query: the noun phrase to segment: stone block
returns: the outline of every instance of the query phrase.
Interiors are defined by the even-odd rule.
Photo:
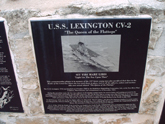
[[[144,88],[143,89],[143,95],[146,93],[152,84],[153,83],[155,82],[155,79],[153,79],[147,78],[145,84]]]
[[[31,79],[33,78],[26,78],[22,79],[22,87],[23,89],[34,90],[38,88],[38,79],[37,78]]]
[[[10,118],[12,121],[12,118],[15,123],[16,124],[95,124],[96,122],[94,119],[91,123],[91,121],[84,120],[80,117],[81,118],[72,118],[68,116],[66,117],[67,116],[61,117],[55,117],[43,116],[45,117],[41,116],[36,117],[34,116],[25,116],[23,117],[19,116],[21,117]],[[114,121],[107,121],[104,123],[98,122],[98,124],[123,124],[132,122],[130,118],[126,117],[122,117],[124,118],[114,119],[112,120]],[[12,124],[14,123],[10,123],[8,124]]]
[[[39,117],[29,117],[25,116],[23,117],[19,116],[21,117],[15,117],[9,118],[9,120],[8,124],[48,124],[47,121],[48,123],[48,119],[47,118]]]
[[[15,42],[15,47],[13,51],[15,59],[29,59],[34,60],[34,58],[32,48],[32,40],[30,36],[27,36],[22,39],[16,39]]]
[[[39,10],[29,9],[15,9],[13,10],[6,10],[0,11],[0,16],[5,18],[7,20],[9,28],[9,33],[15,34],[20,33],[27,32],[28,28],[28,19],[35,16],[35,17],[38,16],[39,16]]]
[[[162,91],[162,87],[160,86],[156,88],[152,90],[152,91],[147,98],[142,100],[142,104],[140,109],[140,113],[151,114],[155,114],[156,108],[157,110],[157,105],[158,105],[160,100]]]
[[[109,120],[104,119],[101,117],[99,117],[99,122],[97,123],[102,124],[119,124],[132,123],[132,121],[130,117],[125,117],[127,116],[123,117],[120,117],[116,118],[110,117]]]
[[[28,111],[24,111],[29,114],[30,113],[28,108],[29,102],[29,100],[28,102],[30,94],[35,94],[37,92],[41,92],[39,90],[41,89],[38,88],[34,90],[30,89],[31,90],[27,89],[23,88],[25,89],[22,89],[22,94],[23,96],[22,100],[23,98],[24,106],[27,108],[24,108]]]
[[[16,50],[16,51],[18,50],[15,47],[15,46],[18,42],[15,41],[15,39],[20,39],[27,35],[29,35],[29,27],[28,22],[29,18],[34,17],[39,16],[39,12],[38,10],[30,9],[32,10],[28,9],[17,9],[13,10],[6,10],[0,11],[0,16],[5,18],[7,20],[7,24],[9,28],[9,33],[7,34],[9,34],[8,38],[9,40],[9,44],[12,51]],[[18,51],[19,52],[23,54],[24,50],[22,52]],[[28,44],[21,48],[24,49],[24,47]],[[16,55],[17,55],[17,53],[13,53]]]
[[[69,13],[70,14],[77,13],[85,15],[93,14],[95,10],[93,8],[92,4],[88,2],[76,2],[78,3],[74,3],[68,6],[68,10],[70,10]]]
[[[154,121],[149,119],[144,122],[142,123],[138,123],[141,124],[154,124]]]
[[[160,2],[165,2],[165,0],[156,0]]]
[[[4,121],[0,119],[0,124],[6,124],[6,122],[4,122]]]
[[[132,123],[131,118],[127,117],[123,117],[123,118],[114,119],[111,121],[104,120],[106,121],[101,120],[99,123],[100,124],[120,124],[131,123],[131,121]]]
[[[72,119],[65,121],[65,119],[61,120],[57,120],[59,119],[56,120],[58,124],[93,124],[93,122],[83,121],[80,119]],[[50,122],[50,121],[49,120],[49,122]]]
[[[90,15],[104,16],[111,15],[138,15],[139,13],[139,9],[137,7],[130,4],[118,4],[120,5],[112,4],[108,5],[96,6],[95,5],[88,2],[77,2],[79,3],[74,3],[70,5],[66,8],[62,8],[58,10],[55,11],[55,14],[66,15],[71,14],[75,14]]]
[[[38,116],[25,116],[21,117],[21,116],[19,117],[15,117],[9,118],[10,122],[7,124],[93,124],[93,122],[83,121],[80,119],[74,119],[67,117],[57,117],[53,116],[55,117],[43,116],[45,117],[41,116],[36,117]]]
[[[147,69],[146,67],[147,73],[145,73],[149,76],[155,76],[160,77],[164,75],[165,73],[165,57],[151,56],[149,58],[148,56]]]
[[[98,7],[96,10],[96,15],[98,16],[113,15],[132,15],[130,16],[134,15],[134,16],[139,14],[139,11],[135,6],[127,4],[125,5],[126,4],[122,4],[117,6],[116,5],[108,6]]]
[[[17,72],[19,78],[36,78],[37,76],[36,69],[36,65],[34,61],[30,60],[26,61],[28,60],[23,60],[20,59],[15,61],[16,62],[16,66]]]
[[[140,13],[143,14],[148,14],[152,16],[153,20],[153,22],[157,22],[156,23],[160,22],[165,19],[164,13],[164,9],[162,8],[158,8],[151,6],[147,5],[144,5],[140,6]]]
[[[31,114],[35,115],[34,114],[42,113],[42,109],[41,104],[40,96],[39,92],[34,92],[30,94],[28,98],[28,105],[30,113]]]
[[[67,7],[65,8],[61,8],[55,11],[55,14],[63,15],[74,14],[79,13],[77,14],[88,15],[93,15],[95,13],[95,9],[92,5],[91,3],[87,2],[78,2],[71,4]]]
[[[163,32],[163,28],[161,27],[154,27],[151,32],[150,36],[149,49],[154,49],[156,44],[162,33]]]

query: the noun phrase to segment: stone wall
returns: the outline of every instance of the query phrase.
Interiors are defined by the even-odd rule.
[[[15,69],[18,82],[18,86],[24,110],[24,114],[16,113],[8,113],[0,112],[0,124],[55,124],[123,124],[158,124],[160,117],[164,101],[165,95],[165,26],[165,0],[148,0],[144,1],[140,0],[125,0],[121,1],[117,0],[113,1],[109,0],[96,1],[92,0],[79,2],[71,0],[67,0],[64,2],[60,2],[56,0],[51,3],[51,0],[49,0],[46,2],[37,0],[34,2],[31,0],[27,1],[21,0],[1,0],[0,5],[1,9],[0,16],[6,19],[9,30],[8,34],[9,44],[10,48],[12,52]],[[32,17],[66,18],[102,17],[125,16],[130,16],[145,15],[143,14],[151,15],[153,19],[152,22],[152,27],[148,52],[145,80],[144,81],[142,96],[139,113],[129,114],[50,114],[44,114],[44,112],[41,94],[38,77],[37,75],[36,62],[34,58],[32,42],[32,37],[30,36],[29,29],[28,19]]]

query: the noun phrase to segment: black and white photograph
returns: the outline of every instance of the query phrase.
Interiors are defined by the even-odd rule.
[[[62,45],[63,58],[64,68],[64,72],[118,72],[119,70],[120,47],[121,37],[121,35],[89,35],[85,36],[85,35],[78,36],[74,35],[76,36],[63,36],[61,37]]]

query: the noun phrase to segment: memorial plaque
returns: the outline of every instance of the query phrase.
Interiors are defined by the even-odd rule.
[[[17,82],[15,76],[14,69],[13,71],[13,66],[10,53],[8,44],[7,39],[7,38],[4,21],[3,19],[0,19],[0,112],[23,112],[23,110],[19,94],[17,86]]]
[[[86,19],[46,19],[48,20],[30,19],[31,27],[33,38],[34,48],[38,70],[45,112],[46,113],[124,113],[137,113],[139,109],[139,105],[141,97],[142,87],[144,78],[145,68],[149,38],[151,21],[151,17],[137,17],[135,18],[108,18]]]

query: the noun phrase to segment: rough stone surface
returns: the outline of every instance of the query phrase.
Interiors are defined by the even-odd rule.
[[[165,0],[156,0],[160,2],[165,2]]]
[[[6,122],[4,122],[4,121],[0,119],[0,124],[6,124]]]
[[[163,28],[161,27],[154,27],[151,32],[149,45],[149,49],[154,49],[157,42],[161,35],[163,31]]]
[[[35,114],[42,113],[42,109],[41,104],[40,96],[39,92],[34,92],[30,94],[28,100],[28,104],[30,112],[30,114]]]
[[[153,23],[153,27],[152,25],[153,28],[155,24],[155,27],[159,27],[163,28],[163,31],[161,36],[156,43],[155,47],[153,48],[155,49],[148,49],[148,55],[151,56],[164,56],[165,58],[165,41],[164,43],[165,35],[165,22],[164,24],[165,20],[164,22],[162,22],[158,24]]]
[[[122,118],[118,119],[114,121],[105,122],[105,124],[122,124],[126,123],[131,122],[131,119],[129,118]]]
[[[132,118],[126,117],[119,118],[115,119],[111,119],[110,121],[108,121],[100,117],[99,120],[99,124],[120,124],[129,123],[133,123],[131,119]]]
[[[15,48],[13,52],[14,54],[15,59],[29,59],[34,60],[34,58],[32,48],[32,40],[30,36],[26,36],[21,39],[16,39],[15,42]]]
[[[58,120],[57,118],[56,122],[60,124],[93,124],[93,122],[91,122],[85,121],[85,122],[80,119],[76,119],[68,121],[69,120],[64,121],[66,120]],[[49,122],[50,122],[50,121],[49,120]]]
[[[152,16],[153,20],[153,22],[159,22],[163,20],[165,18],[164,13],[164,9],[160,8],[155,8],[148,5],[144,5],[140,7],[140,13],[143,14],[148,14]]]
[[[36,89],[38,86],[38,80],[36,76],[37,75],[36,72],[35,66],[36,66],[34,62],[34,58],[32,48],[32,41],[30,36],[26,36],[21,39],[16,39],[14,44],[15,44],[14,50],[13,51],[15,60],[16,58],[17,67],[17,71],[20,78],[22,78],[22,88],[27,89]],[[29,62],[31,63],[26,63]]]
[[[68,8],[63,8],[59,10],[57,10],[56,9],[55,14],[65,15],[79,13],[77,14],[88,15],[95,15],[99,16],[116,15],[138,15],[139,13],[139,11],[137,7],[130,4],[119,4],[118,6],[114,4],[115,5],[98,6],[100,7],[96,6],[95,6],[87,2],[77,2],[79,3],[74,3],[68,6]]]
[[[26,88],[22,89],[24,104],[24,107],[26,107],[25,110],[26,110],[25,113],[28,114],[30,113],[29,104],[30,104],[29,101],[30,94],[37,94],[35,93],[39,92],[39,88],[35,89],[30,89],[32,90],[26,89],[24,89]],[[40,102],[39,104],[41,105],[41,101],[39,100],[42,98],[37,98],[38,102]]]
[[[14,117],[10,118],[8,119],[10,119],[9,124],[48,124],[47,121],[49,119],[43,118],[41,118],[37,117],[39,118],[33,117],[35,118],[31,117],[28,117],[24,116],[26,117],[22,117],[12,118]]]
[[[132,15],[130,16],[134,15],[138,15],[139,13],[139,11],[135,6],[131,5],[121,5],[117,6],[113,5],[115,6],[111,6],[101,7],[97,8],[96,13],[96,15],[100,16],[113,15]]]
[[[144,88],[143,89],[143,94],[145,94],[148,90],[152,84],[154,81],[155,83],[155,79],[151,79],[147,78],[145,84]]]
[[[27,116],[23,117],[12,118],[16,124],[93,124],[92,122],[84,121],[80,119],[72,119],[56,118],[52,118],[48,116],[44,117],[25,117]],[[13,124],[11,123],[9,122],[9,124]]]
[[[155,114],[155,112],[157,108],[158,103],[159,103],[162,91],[162,87],[160,86],[154,89],[153,90],[147,98],[142,100],[142,106],[140,110],[140,113],[153,114]]]
[[[27,32],[28,26],[28,19],[35,16],[35,17],[39,15],[39,11],[37,10],[21,9],[17,9],[19,10],[8,10],[0,11],[0,16],[6,19],[8,23],[9,27],[9,32],[12,32],[12,34],[16,34],[16,36],[18,32],[19,33]],[[19,27],[17,28],[14,27]]]
[[[23,9],[19,9],[17,10],[8,10],[0,11],[0,16],[6,19],[7,21],[7,23],[9,27],[9,35],[8,37],[10,45],[11,50],[14,51],[15,49],[15,39],[20,39],[29,34],[28,25],[28,19],[35,16],[35,17],[39,15],[39,11],[35,10]]]
[[[142,123],[138,123],[141,124],[154,124],[154,121],[152,120],[146,120],[146,121]]]
[[[38,79],[37,78],[31,79],[33,78],[27,78],[26,80],[26,78],[22,80],[22,87],[23,89],[27,89],[31,90],[29,89],[33,90],[38,88]]]
[[[13,124],[13,122],[17,124],[94,124],[93,122],[84,120],[84,119],[79,118],[65,117],[66,118],[58,117],[51,117],[47,116],[43,117],[44,116],[39,117],[41,116],[37,117],[27,116],[21,116],[23,117],[19,116],[21,117],[14,117],[16,118],[12,117],[8,119],[11,120],[8,124]],[[126,117],[122,117],[124,118],[113,119],[112,121],[100,121],[96,124],[123,124],[132,122],[130,118]]]
[[[165,57],[157,57],[151,56],[153,57],[148,57],[147,68],[146,67],[147,71],[147,75],[152,76],[158,76],[159,77],[164,75],[165,73]]]
[[[162,21],[165,20],[164,11],[165,13],[165,6],[163,9],[162,7],[160,8],[148,5],[131,4],[127,3],[119,4],[110,4],[97,6],[88,2],[78,2],[71,4],[66,8],[62,8],[55,11],[55,14],[64,15],[73,14],[78,13],[76,14],[89,15],[106,16],[114,15],[112,16],[121,15],[129,15],[133,16],[141,14],[147,14],[152,16],[153,20],[153,22],[155,22],[157,23]]]
[[[17,73],[18,73],[19,78],[36,78],[37,77],[36,68],[36,63],[35,65],[34,61],[30,60],[32,61],[28,60],[30,61],[24,60],[16,60]]]

